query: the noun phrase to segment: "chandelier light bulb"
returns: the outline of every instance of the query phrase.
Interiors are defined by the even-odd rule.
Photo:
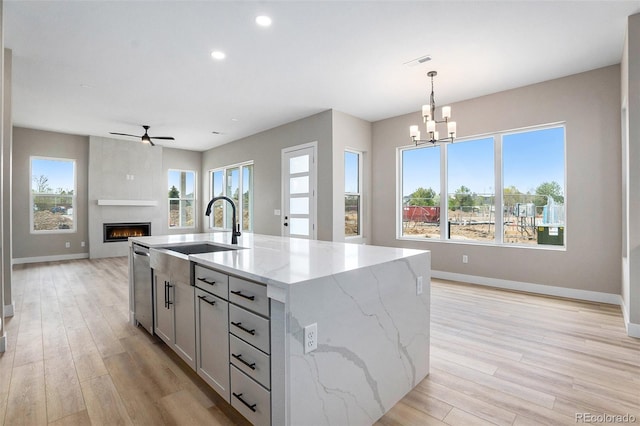
[[[449,106],[445,106],[443,107],[442,108],[442,116],[444,120],[451,118],[451,107]]]

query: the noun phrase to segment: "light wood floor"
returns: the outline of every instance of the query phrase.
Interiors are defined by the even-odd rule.
[[[640,424],[640,341],[626,336],[619,307],[565,300],[443,282],[432,282],[431,374],[379,421],[377,426],[446,424],[453,425],[576,425],[576,413],[633,415]],[[6,321],[8,351],[0,356],[0,417],[5,425],[174,424],[194,425],[245,424],[244,420],[231,409],[163,344],[143,331],[128,324],[127,258],[18,265],[14,270],[13,287],[16,315]]]

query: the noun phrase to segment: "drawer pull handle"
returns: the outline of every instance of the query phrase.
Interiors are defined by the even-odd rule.
[[[216,281],[210,281],[205,278],[199,277],[198,276],[197,280],[201,281],[207,284],[212,285],[216,284]]]
[[[206,296],[199,295],[198,298],[209,304],[213,306],[217,302],[213,301],[209,301],[206,297]]]
[[[244,364],[248,367],[253,370],[255,370],[255,363],[249,363],[243,359],[241,354],[237,355],[232,353],[232,356]]]
[[[249,300],[255,300],[255,296],[254,295],[248,296],[244,294],[243,295],[241,291],[231,291],[231,293]]]
[[[247,333],[252,334],[250,335],[255,335],[255,329],[252,329],[250,330],[246,328],[241,325],[243,323],[239,322],[235,323],[236,322],[232,322],[230,323],[238,328],[239,328]]]
[[[242,397],[243,393],[237,394],[234,391],[233,396],[235,397],[239,400],[246,406],[251,410],[256,413],[256,409],[255,408],[257,404],[250,404],[243,399]]]

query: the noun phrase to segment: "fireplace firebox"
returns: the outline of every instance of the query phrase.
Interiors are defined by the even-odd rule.
[[[114,242],[127,241],[129,237],[134,237],[151,236],[151,222],[140,222],[138,223],[103,223],[103,242]]]

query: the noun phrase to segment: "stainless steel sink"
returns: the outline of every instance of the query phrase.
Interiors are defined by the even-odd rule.
[[[187,255],[193,254],[206,253],[237,250],[237,248],[224,246],[205,243],[198,244],[190,244],[171,246],[167,246],[161,247],[164,249],[181,253]]]

